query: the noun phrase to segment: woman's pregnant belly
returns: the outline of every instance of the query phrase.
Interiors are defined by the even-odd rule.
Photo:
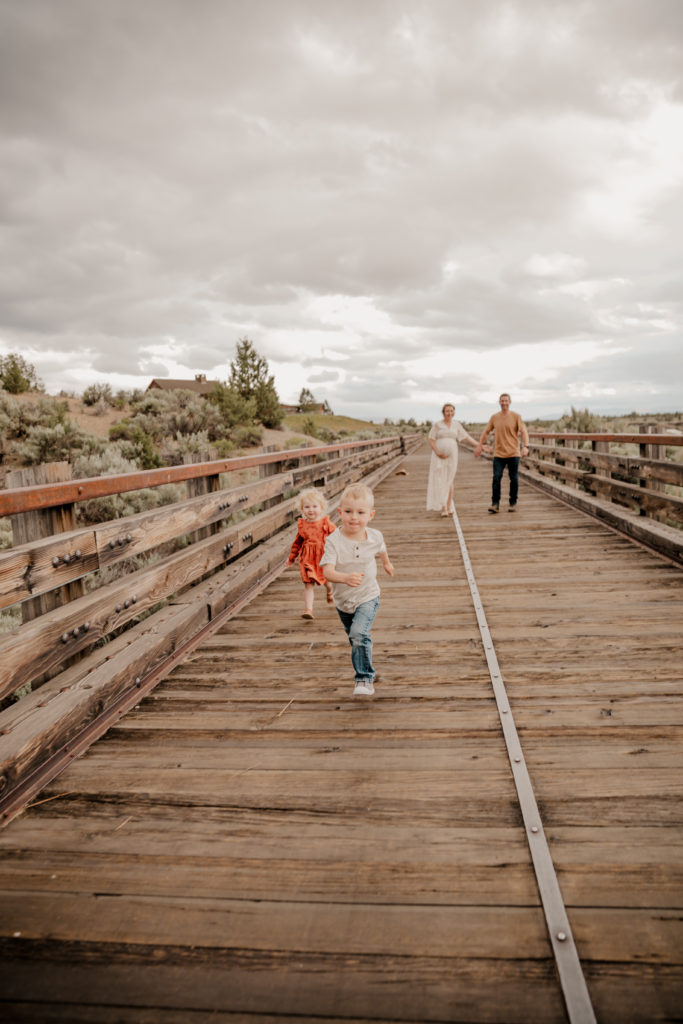
[[[436,441],[436,448],[439,453],[443,455],[446,455],[452,458],[457,456],[457,442],[451,438],[444,438]]]

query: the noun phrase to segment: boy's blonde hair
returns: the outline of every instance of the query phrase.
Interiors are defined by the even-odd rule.
[[[345,488],[339,500],[340,506],[346,500],[358,500],[367,502],[374,509],[374,495],[372,491],[368,486],[361,483],[352,483]]]
[[[297,501],[297,506],[300,512],[303,508],[304,503],[317,503],[324,515],[327,511],[327,500],[323,492],[315,488],[307,488],[299,493]]]

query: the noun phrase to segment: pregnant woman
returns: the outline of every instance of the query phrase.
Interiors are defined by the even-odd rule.
[[[453,496],[454,482],[458,461],[458,442],[468,442],[473,449],[477,447],[477,443],[467,432],[460,422],[454,419],[455,409],[454,404],[444,404],[442,411],[443,419],[433,425],[429,435],[429,442],[432,449],[429,471],[426,506],[428,510],[440,511],[444,517],[454,513]]]

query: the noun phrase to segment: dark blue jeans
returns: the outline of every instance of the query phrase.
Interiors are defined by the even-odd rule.
[[[517,501],[518,491],[518,474],[520,459],[519,457],[493,457],[492,505],[499,505],[501,497],[501,483],[504,471],[506,467],[508,468],[510,491],[509,489],[509,501],[510,505],[515,505]]]
[[[355,673],[355,682],[373,682],[375,673],[372,663],[372,643],[370,631],[380,603],[378,596],[359,605],[352,614],[336,608],[352,647],[351,654],[352,663]]]

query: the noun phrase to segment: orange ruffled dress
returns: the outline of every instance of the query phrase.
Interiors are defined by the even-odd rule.
[[[326,515],[317,521],[310,522],[300,517],[297,521],[297,535],[291,547],[288,563],[293,564],[298,557],[301,577],[304,584],[316,583],[323,586],[326,581],[319,564],[324,551],[326,537],[337,529]]]

